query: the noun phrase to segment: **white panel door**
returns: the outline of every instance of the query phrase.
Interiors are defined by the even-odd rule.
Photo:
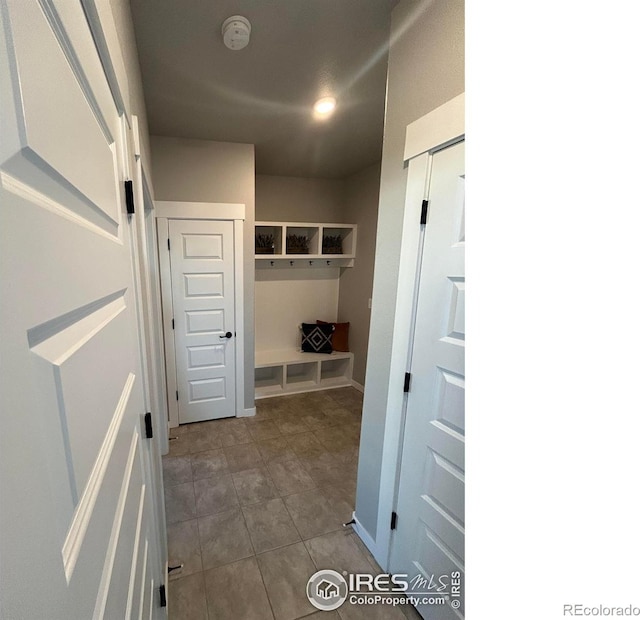
[[[181,424],[192,422],[235,416],[235,297],[234,274],[234,233],[232,221],[170,220],[169,227],[171,275],[178,396],[178,417]]]
[[[147,608],[156,619],[167,615],[159,605],[158,587],[163,575],[154,515],[154,488],[149,482],[149,441],[144,434],[144,406],[137,333],[129,224],[124,204],[124,153],[122,120],[114,103],[80,2],[0,0],[0,237],[0,365],[2,428],[0,435],[0,617],[44,619],[139,618],[138,610]]]
[[[429,620],[452,620],[464,616],[463,597],[454,589],[457,584],[462,589],[464,553],[464,397],[465,383],[464,360],[465,343],[464,310],[465,282],[464,273],[464,141],[433,153],[428,194],[429,208],[418,280],[413,349],[410,361],[411,382],[408,395],[397,509],[397,530],[392,538],[391,572],[408,574],[410,579],[420,575],[424,580],[421,591],[437,597],[439,589],[449,597],[447,603],[418,606],[420,613]]]

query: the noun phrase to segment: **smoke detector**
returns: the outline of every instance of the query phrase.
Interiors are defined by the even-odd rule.
[[[225,20],[222,26],[222,33],[225,46],[232,50],[239,50],[244,48],[249,44],[251,29],[251,25],[248,19],[244,17],[236,15]]]

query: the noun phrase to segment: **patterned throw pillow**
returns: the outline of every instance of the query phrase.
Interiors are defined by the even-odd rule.
[[[334,329],[332,324],[320,325],[302,323],[302,352],[325,353],[332,353],[332,336]]]

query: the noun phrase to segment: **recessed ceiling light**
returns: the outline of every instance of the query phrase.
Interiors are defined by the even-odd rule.
[[[331,114],[334,110],[336,106],[336,99],[332,97],[327,97],[319,99],[315,104],[314,107],[315,114],[325,117]]]

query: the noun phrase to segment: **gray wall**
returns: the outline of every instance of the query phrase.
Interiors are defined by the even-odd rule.
[[[344,218],[345,188],[345,182],[341,179],[305,178],[262,175],[256,175],[256,221],[286,221],[309,222],[347,222]]]
[[[345,222],[358,224],[356,256],[354,268],[344,269],[341,277],[338,313],[338,322],[350,321],[349,338],[350,349],[354,354],[354,366],[353,379],[364,386],[371,312],[368,306],[368,301],[372,296],[374,264],[376,241],[376,230],[380,180],[380,164],[379,162],[345,179],[346,190],[345,205]]]
[[[394,321],[404,199],[407,175],[403,163],[405,129],[407,125],[464,91],[464,0],[435,0],[428,2],[402,0],[393,10],[382,165],[369,352],[367,367],[356,506],[356,517],[375,542],[376,537],[383,444],[384,440],[392,337],[390,327]]]
[[[244,232],[244,276],[245,390],[245,408],[252,408],[254,404],[254,233],[255,195],[255,158],[253,145],[153,136],[150,140],[156,200],[173,201],[242,203],[247,207]]]

